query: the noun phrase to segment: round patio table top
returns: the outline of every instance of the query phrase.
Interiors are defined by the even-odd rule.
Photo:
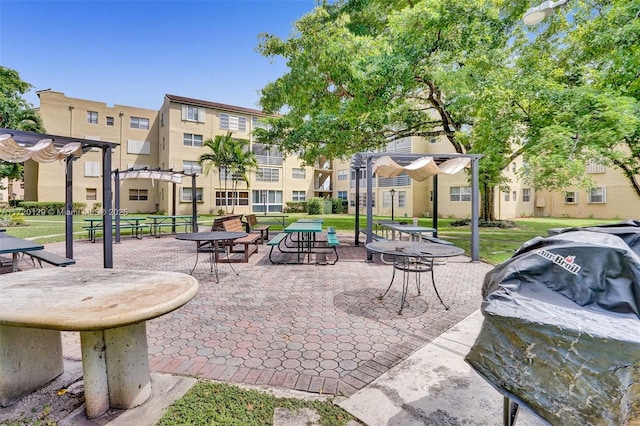
[[[452,257],[464,254],[464,250],[459,247],[429,242],[406,241],[396,240],[388,241],[376,241],[368,243],[365,247],[369,250],[379,253],[396,256],[419,257],[439,258],[444,257]]]

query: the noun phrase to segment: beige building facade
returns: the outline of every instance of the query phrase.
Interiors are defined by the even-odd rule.
[[[166,94],[159,111],[121,105],[109,106],[101,102],[66,97],[63,93],[47,90],[38,92],[40,103],[39,109],[47,134],[114,142],[120,145],[112,151],[113,169],[156,168],[196,174],[195,193],[189,176],[180,184],[142,179],[123,180],[120,184],[120,208],[128,213],[174,212],[178,214],[190,214],[194,196],[199,214],[233,211],[241,214],[285,211],[287,201],[305,201],[315,197],[340,199],[346,202],[350,213],[355,213],[357,197],[363,214],[366,206],[366,181],[363,170],[360,182],[360,196],[356,197],[356,177],[348,162],[320,159],[312,166],[304,166],[296,156],[288,156],[253,141],[253,130],[262,125],[260,119],[265,115],[259,110]],[[557,216],[631,219],[640,216],[640,200],[624,177],[616,170],[593,166],[589,171],[598,185],[593,191],[572,189],[562,192],[535,191],[519,182],[517,172],[522,165],[522,159],[517,159],[503,172],[511,183],[508,191],[495,191],[495,216],[502,219],[531,216]],[[375,177],[373,181],[373,211],[375,215],[392,216],[392,202],[394,219],[433,216],[434,179],[417,182],[405,175],[392,178]],[[241,183],[234,190],[231,176],[220,176],[215,166],[207,174],[198,163],[199,155],[211,151],[203,145],[205,140],[229,133],[234,137],[247,140],[258,161],[258,170],[250,175],[249,184]],[[38,164],[30,161],[25,164],[24,200],[64,201],[64,164]],[[86,203],[88,209],[101,206],[102,186],[101,151],[86,153],[73,164],[73,201]],[[466,172],[453,175],[440,175],[438,179],[438,215],[442,217],[471,218],[471,191]],[[388,144],[385,150],[389,155],[415,153],[433,154],[453,153],[453,147],[443,138],[408,137]]]

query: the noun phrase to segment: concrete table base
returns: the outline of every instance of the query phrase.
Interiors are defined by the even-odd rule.
[[[60,331],[8,326],[0,325],[0,377],[4,378],[0,382],[0,406],[5,407],[16,403],[19,399],[51,381],[63,373],[64,369]],[[25,371],[30,374],[21,374]]]
[[[151,389],[145,323],[140,323],[129,326],[104,330],[80,332],[87,418],[93,418],[99,416],[110,408],[127,409],[141,405],[151,397]]]

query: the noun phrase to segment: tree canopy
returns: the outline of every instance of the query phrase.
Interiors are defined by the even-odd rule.
[[[285,153],[295,153],[309,164],[321,155],[343,159],[354,153],[382,148],[390,141],[408,136],[445,137],[457,153],[483,153],[479,167],[484,203],[483,217],[492,215],[490,203],[494,186],[507,184],[501,173],[520,154],[527,161],[521,176],[537,188],[560,189],[572,184],[590,185],[584,171],[589,161],[613,165],[624,170],[640,196],[639,167],[640,105],[638,75],[640,51],[639,32],[640,3],[617,0],[586,2],[572,1],[538,27],[525,27],[521,19],[530,2],[498,0],[424,0],[420,1],[348,0],[322,3],[295,23],[295,34],[286,40],[264,33],[257,51],[268,57],[283,57],[287,60],[288,72],[262,89],[260,103],[265,112],[279,114],[269,120],[269,128],[256,131],[259,142],[276,145]]]
[[[38,113],[22,96],[32,88],[30,84],[21,80],[18,73],[14,70],[0,66],[0,128],[5,128],[43,133],[45,132],[41,118]],[[17,163],[11,163],[0,161],[0,178],[19,179],[22,177],[22,165]]]

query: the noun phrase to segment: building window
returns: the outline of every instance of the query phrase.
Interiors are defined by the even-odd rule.
[[[578,200],[578,193],[575,191],[568,191],[566,192],[565,193],[565,204],[577,204]]]
[[[514,172],[515,173],[517,169],[516,164],[516,162],[513,162],[512,165],[512,172]]]
[[[143,154],[147,155],[150,154],[150,142],[142,140],[133,140],[129,139],[127,142],[127,154]]]
[[[298,191],[294,190],[292,194],[292,201],[297,202],[301,202],[306,200],[306,192],[304,191]]]
[[[256,181],[267,182],[279,182],[279,169],[275,168],[259,168],[256,172]]]
[[[190,174],[202,174],[202,166],[196,161],[192,161],[184,160],[183,163],[183,169],[185,173]]]
[[[205,122],[205,109],[198,107],[186,105],[182,105],[182,121],[191,121],[203,123]]]
[[[505,203],[506,201],[507,203],[510,199],[510,195],[508,191],[504,191],[503,194]]]
[[[517,191],[512,191],[512,201],[516,202],[517,200]]]
[[[134,117],[130,117],[130,127],[135,129],[139,129],[148,130],[149,128],[149,119],[147,118]]]
[[[231,115],[224,113],[220,113],[220,129],[227,130],[233,130],[237,131],[246,132],[246,117],[240,116]]]
[[[450,187],[450,201],[471,201],[471,187]]]
[[[203,145],[203,136],[201,135],[188,133],[184,133],[183,136],[183,145],[185,146],[198,147],[202,147]]]
[[[100,177],[100,163],[96,161],[86,161],[84,164],[84,176],[87,177]]]
[[[96,201],[97,199],[97,189],[95,188],[86,188],[86,197],[85,197],[87,201]]]
[[[106,125],[109,126],[114,126],[114,117],[107,116],[106,119]]]
[[[589,192],[588,203],[606,203],[606,188],[604,187],[595,187],[597,188],[592,188]]]
[[[257,117],[253,116],[255,117],[252,117],[252,126],[254,129],[257,128],[267,129],[267,131],[270,127],[269,125]]]
[[[129,189],[129,200],[132,201],[147,201],[148,199],[148,190],[146,189]]]
[[[92,111],[87,111],[87,122],[90,124],[98,124],[98,112]]]
[[[591,174],[602,174],[606,173],[606,168],[604,165],[595,163],[590,161],[587,165],[586,169],[586,173]]]
[[[252,143],[252,152],[256,155],[256,159],[258,164],[271,165],[283,165],[283,154],[274,147],[270,147],[264,144]]]
[[[215,206],[245,206],[249,205],[249,193],[246,191],[215,191]]]
[[[337,180],[340,181],[346,181],[348,178],[348,170],[338,170],[337,173]]]
[[[429,143],[432,144],[436,144],[437,142],[437,138],[433,137],[429,139]]]
[[[398,191],[396,195],[397,199],[397,206],[401,208],[407,207],[406,206],[406,191]]]
[[[345,201],[349,200],[348,199],[348,195],[347,191],[338,191],[337,195],[338,199]]]
[[[302,168],[293,168],[292,171],[292,178],[295,179],[306,179],[306,169]]]
[[[148,169],[149,167],[150,166],[146,164],[128,163],[127,164],[127,169],[136,170],[144,169]]]
[[[193,188],[189,187],[190,188],[181,188],[181,196],[180,200],[183,202],[188,202],[193,201]],[[203,189],[201,188],[196,188],[195,199],[196,201],[201,202],[202,202],[203,193]]]
[[[522,191],[522,201],[525,202],[530,202],[531,200],[531,190],[528,188],[523,188]]]
[[[283,202],[282,191],[272,190],[252,190],[252,212],[260,213],[269,212],[282,212],[283,208]]]

